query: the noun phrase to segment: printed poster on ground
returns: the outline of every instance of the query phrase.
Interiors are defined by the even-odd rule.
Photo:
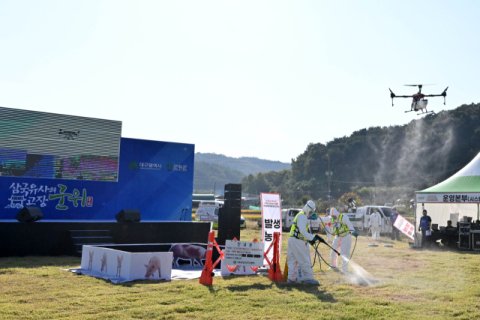
[[[414,231],[415,231],[414,227],[410,222],[400,215],[398,215],[395,221],[394,226],[395,227],[403,233],[413,240],[414,240]]]
[[[280,233],[279,253],[281,252],[282,236],[281,203],[280,198],[280,194],[265,193],[261,193],[261,201],[262,223],[262,235],[264,246],[264,252],[266,252],[270,246],[273,241],[273,236],[274,232]],[[268,254],[269,261],[273,259],[273,247]],[[264,258],[264,265],[268,265],[268,263]]]

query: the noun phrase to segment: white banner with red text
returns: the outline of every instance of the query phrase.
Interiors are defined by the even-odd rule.
[[[414,225],[410,223],[410,222],[400,215],[398,215],[395,221],[394,226],[395,227],[403,233],[413,240],[414,240],[414,234],[415,230]]]
[[[262,237],[264,245],[264,252],[266,252],[273,241],[273,236],[274,232],[280,233],[279,253],[281,252],[282,236],[282,228],[281,205],[280,194],[265,193],[261,193],[261,201],[262,223]],[[270,260],[273,259],[273,249],[266,255]],[[268,265],[267,261],[264,258],[264,265]]]

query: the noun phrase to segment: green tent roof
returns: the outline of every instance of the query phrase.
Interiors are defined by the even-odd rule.
[[[438,184],[426,189],[421,191],[417,191],[416,193],[480,193],[480,152],[471,162],[458,172],[446,180]]]

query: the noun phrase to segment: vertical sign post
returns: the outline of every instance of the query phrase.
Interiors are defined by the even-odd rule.
[[[274,232],[280,233],[279,242],[279,252],[281,252],[282,236],[282,226],[281,207],[280,194],[265,193],[261,193],[261,201],[262,223],[262,237],[264,245],[264,251],[265,253],[273,241]],[[267,255],[270,260],[273,259],[273,251],[272,249],[268,255]],[[264,266],[268,265],[268,263],[264,258]]]

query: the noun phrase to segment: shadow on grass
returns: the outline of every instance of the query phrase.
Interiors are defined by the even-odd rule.
[[[0,257],[0,269],[17,268],[35,268],[53,266],[57,266],[61,268],[71,268],[75,266],[80,266],[81,262],[81,258],[72,256],[26,256],[22,257]]]
[[[269,284],[256,284],[246,285],[226,286],[225,289],[234,292],[244,292],[252,290],[270,290],[275,287],[280,290],[285,291],[299,291],[313,295],[319,300],[326,302],[330,302],[335,303],[338,301],[330,294],[326,293],[326,291],[321,289],[321,286],[308,285],[298,284],[290,284],[286,282],[273,282]]]
[[[414,251],[427,252],[431,251],[432,252],[451,252],[453,253],[473,255],[480,254],[480,251],[477,251],[469,249],[460,249],[456,247],[447,246],[442,244],[437,243],[435,244],[431,244],[427,247],[410,247],[410,249]]]

